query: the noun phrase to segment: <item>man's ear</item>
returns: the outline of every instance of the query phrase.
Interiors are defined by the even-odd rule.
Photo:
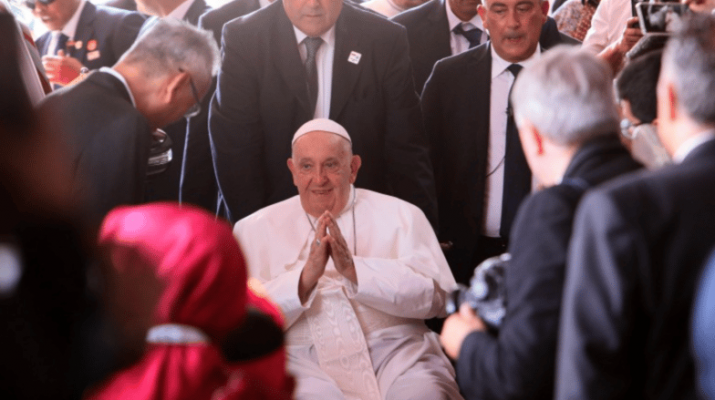
[[[361,167],[361,159],[359,155],[353,155],[351,159],[350,167],[351,171],[350,182],[351,184],[355,182],[359,168]]]
[[[295,166],[292,160],[292,158],[288,158],[287,161],[287,165],[289,169],[291,172],[294,185],[296,185],[297,187],[298,184],[296,180],[296,175]]]
[[[190,77],[188,73],[183,71],[169,77],[166,81],[165,98],[163,98],[173,105],[180,96],[180,94],[184,87],[184,85],[189,85]]]
[[[488,30],[488,26],[487,22],[486,13],[487,11],[485,7],[480,3],[477,7],[477,11],[482,21],[484,28]]]
[[[548,17],[549,7],[549,2],[546,0],[545,0],[540,3],[540,7],[544,16],[544,21],[545,23]]]
[[[668,109],[669,113],[669,120],[675,120],[678,116],[678,96],[674,86],[672,82],[666,82],[666,92],[667,100],[669,105]]]
[[[540,134],[536,128],[533,128],[530,133],[532,134],[537,147],[537,154],[539,155],[543,155],[544,153],[544,145],[542,136]]]

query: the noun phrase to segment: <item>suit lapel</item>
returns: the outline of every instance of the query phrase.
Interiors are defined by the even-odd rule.
[[[333,64],[333,72],[331,94],[330,117],[336,121],[347,103],[360,74],[361,69],[367,61],[363,59],[356,62],[348,61],[354,51],[363,57],[368,54],[369,49],[361,47],[360,40],[360,31],[361,27],[354,26],[353,16],[357,11],[352,9],[350,5],[344,3],[339,17],[336,23],[336,29],[335,36],[336,40]]]
[[[476,98],[476,102],[466,102],[471,108],[463,110],[464,115],[471,116],[466,126],[474,127],[465,144],[470,150],[471,154],[475,154],[473,169],[478,172],[474,174],[475,180],[469,188],[475,192],[470,197],[473,202],[474,218],[477,224],[481,226],[483,214],[487,162],[489,145],[490,127],[491,79],[492,60],[491,53],[491,42],[487,43],[470,50],[471,55],[468,71],[474,71],[468,75],[470,80],[464,83],[468,93]]]
[[[86,66],[89,60],[87,60],[87,48],[89,41],[94,38],[94,28],[93,24],[96,14],[96,8],[91,2],[86,2],[83,10],[80,16],[77,27],[74,39],[75,43],[81,42],[80,47],[70,46],[69,50],[69,54],[80,61]],[[99,51],[98,47],[93,51]]]
[[[291,94],[297,98],[304,110],[310,114],[312,120],[312,107],[309,106],[309,98],[306,73],[299,53],[296,39],[292,24],[285,13],[282,2],[278,1],[269,7],[274,7],[273,11],[278,13],[276,28],[272,32],[269,49],[275,49],[276,52],[273,58],[276,68],[289,88]]]

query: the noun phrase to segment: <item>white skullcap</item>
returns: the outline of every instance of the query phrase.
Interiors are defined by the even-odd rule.
[[[342,137],[352,144],[351,138],[345,128],[336,122],[325,118],[318,118],[307,122],[300,127],[296,132],[292,140],[292,145],[294,145],[297,140],[305,134],[318,131],[332,133]]]

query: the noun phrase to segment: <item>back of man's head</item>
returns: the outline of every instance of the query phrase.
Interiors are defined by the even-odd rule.
[[[123,55],[118,64],[130,65],[141,70],[147,79],[157,78],[173,74],[179,71],[188,72],[197,83],[202,86],[207,86],[213,76],[217,75],[220,65],[220,55],[218,47],[213,36],[210,32],[197,28],[186,22],[169,18],[157,20],[155,24],[141,35],[130,49]]]
[[[604,62],[594,56],[575,47],[559,46],[546,53],[520,73],[515,83],[511,97],[515,112],[515,122],[520,126],[527,119],[541,134],[557,144],[565,146],[576,146],[598,136],[615,133],[619,128],[618,112],[613,97],[611,70]]]
[[[707,14],[693,14],[671,38],[663,54],[663,70],[661,74],[661,79],[666,78],[674,87],[678,109],[686,114],[689,119],[698,124],[710,126],[715,126],[715,61],[715,16]]]
[[[662,51],[656,50],[636,58],[629,62],[621,72],[616,81],[616,87],[618,99],[630,102],[631,111],[635,117],[639,119],[641,123],[651,123],[657,117],[656,88],[661,68]]]

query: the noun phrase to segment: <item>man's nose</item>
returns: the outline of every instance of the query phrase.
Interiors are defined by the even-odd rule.
[[[322,183],[326,181],[327,181],[327,173],[326,169],[322,166],[318,166],[314,171],[314,178],[317,182]]]
[[[517,28],[521,25],[520,19],[518,15],[518,12],[515,8],[507,12],[507,18],[506,22],[508,27],[513,28]]]

